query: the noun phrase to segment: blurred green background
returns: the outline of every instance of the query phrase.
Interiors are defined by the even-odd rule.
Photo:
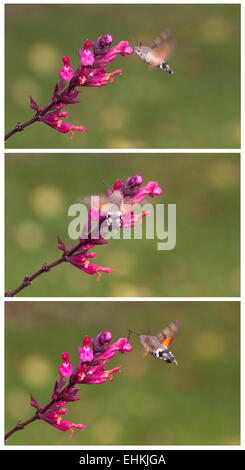
[[[85,88],[80,95],[81,103],[69,107],[69,122],[75,125],[84,125],[88,130],[83,134],[77,133],[73,140],[41,123],[35,124],[9,139],[5,145],[9,148],[240,148],[240,5],[42,5],[6,5],[6,133],[18,123],[28,120],[34,115],[28,104],[30,95],[42,106],[49,104],[58,77],[63,55],[69,55],[73,69],[78,65],[77,51],[86,38],[95,39],[101,34],[112,33],[116,42],[127,40],[134,46],[134,33],[143,44],[148,45],[163,29],[170,28],[178,41],[175,55],[169,60],[175,74],[171,77],[161,70],[148,71],[148,67],[134,54],[125,58],[119,57],[107,70],[123,69],[123,75],[115,78],[115,83],[99,89]]]
[[[21,292],[18,296],[118,296],[138,297],[171,296],[239,296],[240,270],[239,248],[240,226],[240,154],[180,154],[152,154],[68,155],[45,154],[13,155],[8,154],[5,158],[6,164],[6,241],[5,245],[6,279],[6,290],[12,290],[20,284],[26,274],[32,275],[45,263],[57,260],[61,253],[57,248],[57,234],[70,248],[77,242],[68,238],[68,224],[74,219],[68,216],[68,208],[85,195],[106,194],[102,180],[112,186],[117,179],[124,180],[131,175],[142,174],[144,184],[155,179],[163,189],[163,195],[154,199],[166,209],[165,222],[167,227],[167,204],[177,205],[177,240],[175,249],[170,251],[157,251],[157,239],[129,240],[109,240],[107,245],[97,247],[95,262],[101,266],[110,266],[113,270],[112,274],[103,274],[98,283],[95,276],[90,276],[68,263],[59,266],[35,280],[32,285]]]
[[[143,334],[148,324],[153,334],[157,333],[172,320],[180,319],[182,327],[171,348],[178,362],[178,366],[168,364],[151,356],[143,357],[141,344],[136,336],[129,338],[134,349],[129,353],[115,356],[109,363],[107,369],[121,365],[121,372],[114,375],[114,380],[103,385],[80,386],[79,401],[68,405],[68,420],[86,425],[85,431],[75,431],[73,438],[43,422],[35,422],[9,438],[8,445],[239,445],[240,397],[240,345],[240,302],[161,302],[157,301],[143,302],[31,302],[6,302],[6,382],[6,431],[10,430],[18,421],[27,419],[34,414],[29,404],[29,392],[42,405],[49,401],[58,372],[62,353],[67,350],[74,367],[78,361],[77,348],[86,334],[94,337],[101,331],[112,330],[113,340],[127,336],[127,329],[131,328]]]

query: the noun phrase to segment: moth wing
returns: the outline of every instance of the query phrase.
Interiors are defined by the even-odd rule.
[[[121,208],[121,212],[123,213],[127,212],[132,211],[134,207],[136,204],[142,206],[142,202],[135,202],[134,196],[125,196],[123,200],[123,203]],[[149,197],[147,194],[143,202],[147,202],[149,201]],[[152,200],[151,203],[152,205]]]
[[[145,335],[151,336],[151,333],[150,328],[148,325],[145,330]]]
[[[83,202],[85,204],[90,206],[93,201],[93,198],[91,202],[91,197],[94,197],[92,196],[84,196],[86,197],[82,197],[78,199],[79,202]],[[108,198],[104,196],[98,195],[95,196],[98,197],[99,197],[99,205],[104,204],[107,202],[108,202]],[[95,203],[95,200],[94,201]]]
[[[157,335],[156,336],[157,339],[163,346],[168,348],[174,339],[180,328],[180,322],[178,321],[173,321],[166,327]]]
[[[133,197],[131,196],[125,196],[123,199],[120,209],[123,214],[128,213],[134,210],[133,209],[133,208],[135,205],[136,204]]]
[[[169,349],[169,347],[172,342],[174,338],[174,336],[171,337],[171,336],[165,339],[166,340],[161,341],[162,346],[163,346]]]
[[[167,41],[171,39],[171,32],[169,28],[161,33],[152,41],[151,48],[153,48],[155,47],[164,41]]]
[[[96,208],[100,208],[102,214],[106,214],[110,209],[111,203],[109,203],[108,197],[99,195],[95,195],[98,196],[98,205],[95,197],[94,199],[93,197],[91,201],[91,196],[88,196],[78,199],[78,201],[83,203],[84,204],[90,209],[91,207]]]
[[[113,191],[111,195],[108,197],[107,202],[109,201],[110,203],[119,207],[119,209],[123,201],[123,197],[120,192],[121,191]]]
[[[87,197],[81,197],[77,198],[77,201],[80,203],[82,203],[86,205],[87,207],[90,203],[91,205],[91,200],[89,196],[85,196]]]
[[[153,67],[159,66],[162,62],[167,62],[167,61],[172,54],[175,48],[176,42],[175,38],[167,37],[163,36],[163,32],[158,38],[156,38],[153,44],[151,51],[151,53],[149,53],[150,62],[150,66]]]
[[[147,354],[148,353],[152,353],[157,347],[161,346],[160,342],[154,337],[150,335],[140,335],[140,340]]]
[[[156,345],[154,341],[154,337],[152,337],[149,326],[147,326],[145,330],[145,335],[143,335],[145,339],[144,338],[144,342],[148,345],[148,349],[150,347],[155,347]],[[142,354],[144,358],[146,356],[149,352],[148,350],[144,349]]]
[[[102,205],[107,204],[109,203],[108,198],[109,197],[103,196],[99,196],[99,203],[100,207]]]

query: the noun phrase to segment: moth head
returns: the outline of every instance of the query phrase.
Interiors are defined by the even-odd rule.
[[[134,52],[138,54],[139,55],[141,55],[144,48],[145,47],[143,47],[141,42],[139,42],[138,41],[137,46],[134,47]]]

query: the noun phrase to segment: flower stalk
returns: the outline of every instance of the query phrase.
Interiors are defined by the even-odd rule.
[[[51,399],[48,403],[40,407],[35,398],[30,393],[30,405],[36,409],[35,415],[23,422],[18,422],[12,429],[5,434],[5,443],[9,437],[19,430],[23,430],[26,426],[39,419],[62,431],[69,431],[71,437],[76,429],[85,430],[84,424],[76,424],[62,418],[68,411],[66,407],[67,403],[79,400],[78,393],[80,389],[79,386],[89,384],[103,384],[108,380],[112,381],[115,373],[120,371],[121,367],[115,367],[110,370],[105,370],[105,366],[117,352],[122,353],[131,351],[132,347],[126,338],[119,338],[116,342],[112,343],[112,335],[110,331],[106,331],[103,333],[99,333],[95,339],[85,336],[82,346],[78,346],[79,361],[76,367],[73,369],[68,353],[64,352],[61,357],[63,361],[59,367],[59,372],[60,378],[55,383]]]
[[[117,180],[114,185],[113,190],[107,189],[107,203],[100,205],[95,205],[89,210],[87,223],[84,226],[82,236],[77,244],[70,248],[66,247],[62,240],[58,236],[58,249],[62,251],[62,255],[56,260],[49,264],[45,263],[34,274],[25,276],[23,281],[18,287],[13,290],[8,290],[5,294],[6,297],[13,297],[27,287],[31,285],[33,281],[41,275],[49,272],[57,266],[68,262],[85,273],[91,275],[97,275],[97,281],[99,281],[102,273],[112,274],[112,269],[109,267],[103,267],[90,261],[97,255],[93,250],[95,246],[109,243],[105,238],[107,231],[117,231],[121,228],[133,227],[137,223],[142,224],[142,218],[150,214],[150,212],[143,211],[139,214],[135,214],[134,207],[141,202],[148,196],[153,198],[162,194],[162,190],[154,180],[142,187],[143,179],[141,175],[135,175],[134,177],[130,177],[124,182]]]
[[[38,105],[32,97],[30,97],[30,108],[34,110],[35,114],[33,118],[23,123],[18,122],[14,128],[5,135],[5,142],[11,137],[17,133],[22,131],[27,127],[37,122],[42,122],[46,124],[61,133],[71,133],[70,139],[74,137],[74,131],[85,132],[87,128],[71,124],[63,120],[68,116],[68,112],[63,110],[68,104],[74,104],[79,103],[78,94],[82,87],[100,87],[114,82],[114,76],[121,74],[122,70],[119,69],[108,73],[105,68],[119,55],[123,56],[132,54],[133,50],[129,45],[127,41],[121,41],[116,46],[112,46],[113,38],[109,33],[104,36],[99,36],[96,42],[87,40],[85,41],[83,49],[78,50],[80,62],[74,73],[68,56],[63,57],[63,65],[59,72],[60,80],[55,86],[53,95],[49,104],[41,108]]]

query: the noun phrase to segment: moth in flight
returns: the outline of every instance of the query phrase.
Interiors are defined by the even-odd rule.
[[[179,321],[173,321],[159,333],[155,336],[148,334],[142,335],[131,330],[128,330],[130,336],[130,333],[136,334],[139,338],[144,348],[146,354],[150,354],[154,356],[154,357],[158,359],[162,359],[168,363],[175,363],[177,366],[177,362],[174,356],[169,349],[170,345],[174,339],[180,328],[180,324]]]
[[[168,64],[167,61],[170,57],[175,49],[176,39],[172,37],[170,31],[168,30],[159,35],[152,43],[151,46],[144,46],[140,45],[133,48],[135,52],[138,56],[148,64],[150,68],[160,68],[167,71],[169,74],[173,74],[173,71]]]
[[[100,220],[105,221],[109,231],[116,231],[120,229],[120,227],[132,227],[137,222],[142,223],[142,217],[150,215],[150,211],[143,210],[143,201],[150,196],[160,195],[162,191],[157,182],[151,181],[145,187],[141,187],[142,179],[141,175],[137,175],[133,178],[129,177],[125,184],[119,181],[115,182],[113,189],[108,189],[106,197],[102,196],[94,197],[90,200],[94,214],[99,214]],[[84,197],[83,201],[87,204],[89,203],[89,199]],[[138,181],[136,185],[135,181],[135,177],[138,177]]]
[[[129,196],[124,197],[120,190],[116,190],[114,189],[109,196],[103,196],[99,195],[99,204],[95,201],[93,201],[93,208],[100,211],[100,217],[105,220],[107,226],[109,231],[115,230],[119,230],[123,223],[124,217],[133,210],[135,203],[133,197]],[[92,203],[91,198],[86,197],[82,199],[87,205]]]

